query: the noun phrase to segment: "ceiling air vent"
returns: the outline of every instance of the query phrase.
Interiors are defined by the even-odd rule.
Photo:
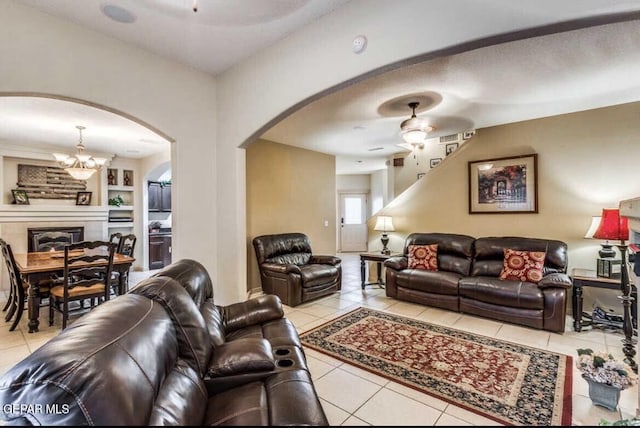
[[[367,150],[371,152],[372,151],[384,150],[383,149],[385,148],[383,147],[375,147],[374,148],[370,148]]]
[[[460,141],[460,134],[458,133],[454,133],[456,134],[452,134],[439,137],[439,143],[442,144],[446,144]]]

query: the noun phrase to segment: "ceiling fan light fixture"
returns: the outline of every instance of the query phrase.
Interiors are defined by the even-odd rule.
[[[419,104],[419,102],[411,102],[407,105],[412,109],[412,116],[408,119],[404,120],[400,125],[401,131],[400,133],[404,141],[410,144],[423,144],[429,132],[433,131],[434,127],[430,125],[426,120],[416,117],[415,111]]]

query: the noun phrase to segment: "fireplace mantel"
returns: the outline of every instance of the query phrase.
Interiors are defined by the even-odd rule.
[[[18,206],[10,205],[5,205],[0,208],[0,223],[51,221],[108,221],[108,210],[104,207],[99,206],[91,207],[30,205],[26,206],[22,205]]]

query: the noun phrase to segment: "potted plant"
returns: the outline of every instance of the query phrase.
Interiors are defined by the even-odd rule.
[[[594,404],[602,406],[610,410],[616,410],[619,399],[620,391],[637,384],[637,376],[628,365],[623,361],[616,360],[611,354],[604,352],[595,352],[591,349],[577,349],[578,357],[576,364],[578,369],[582,372],[582,377],[589,383],[589,395]]]
[[[113,198],[109,198],[108,203],[110,205],[119,207],[124,204],[124,201],[121,195],[117,195],[117,196]]]
[[[161,226],[162,225],[160,221],[153,221],[149,224],[149,228],[151,232],[157,232],[160,230]]]

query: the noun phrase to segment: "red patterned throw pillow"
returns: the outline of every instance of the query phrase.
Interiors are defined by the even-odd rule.
[[[503,265],[500,275],[500,279],[524,281],[535,283],[539,282],[543,275],[543,269],[546,253],[544,252],[515,250],[511,249],[505,249]]]
[[[438,270],[437,254],[438,244],[431,244],[429,245],[408,245],[408,268],[415,269],[421,269],[434,271]]]

